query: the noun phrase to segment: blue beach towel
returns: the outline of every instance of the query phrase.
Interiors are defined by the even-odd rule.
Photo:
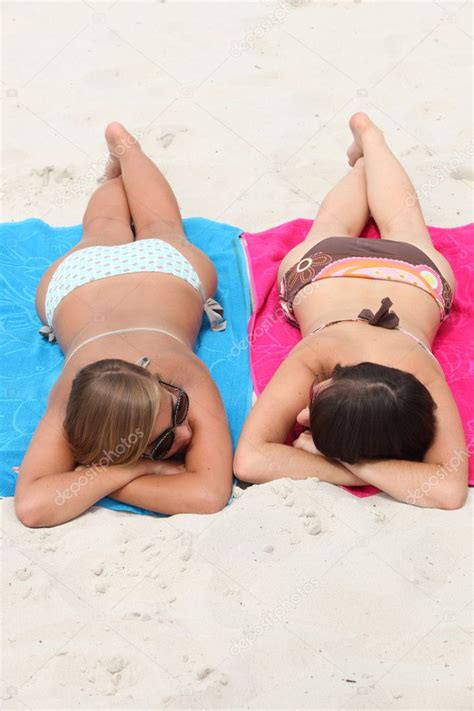
[[[49,265],[80,240],[81,226],[53,228],[37,218],[15,223],[0,224],[1,253],[0,260],[2,282],[0,318],[0,350],[2,361],[0,380],[0,497],[14,496],[16,475],[11,468],[20,464],[31,438],[45,409],[48,393],[61,371],[63,356],[58,344],[49,344],[38,333],[41,323],[35,311],[35,293],[40,277]],[[184,221],[186,233],[190,241],[209,255],[218,271],[219,287],[215,298],[223,304],[227,327],[223,332],[212,332],[205,317],[198,338],[196,352],[209,368],[224,400],[234,447],[251,404],[251,382],[249,366],[247,325],[250,314],[249,285],[244,255],[239,241],[240,229],[201,218],[192,218]],[[146,510],[120,503],[107,497],[97,503],[101,506],[116,510],[148,514]]]

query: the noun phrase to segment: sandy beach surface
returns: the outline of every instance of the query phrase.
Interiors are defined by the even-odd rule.
[[[284,480],[235,492],[236,500],[222,512],[210,516],[184,515],[158,519],[95,508],[78,519],[54,529],[29,530],[16,521],[11,498],[2,502],[3,573],[2,708],[11,711],[58,709],[330,709],[465,710],[472,708],[472,495],[461,511],[436,511],[407,506],[381,495],[361,500],[328,483]],[[254,231],[297,217],[312,217],[323,195],[346,170],[347,120],[355,110],[366,110],[381,126],[417,185],[427,222],[443,227],[472,221],[471,3],[467,2],[160,2],[84,2],[4,2],[2,219],[41,218],[54,225],[78,224],[88,196],[103,173],[105,157],[103,130],[108,120],[119,119],[135,132],[174,186],[184,216],[203,216]]]

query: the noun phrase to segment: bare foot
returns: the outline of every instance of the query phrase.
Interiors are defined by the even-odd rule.
[[[349,124],[354,137],[354,141],[349,147],[347,151],[348,160],[351,167],[355,164],[357,160],[363,156],[362,134],[369,126],[373,125],[366,113],[358,112],[351,117]]]
[[[109,155],[105,170],[105,180],[115,179],[121,175],[121,169],[120,158],[128,148],[138,143],[136,139],[131,135],[123,125],[118,122],[112,122],[106,127],[105,136],[109,151]]]

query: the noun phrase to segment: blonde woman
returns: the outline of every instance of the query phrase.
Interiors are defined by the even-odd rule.
[[[22,462],[15,495],[16,514],[26,526],[54,526],[77,517],[104,496],[166,514],[215,512],[225,506],[230,494],[232,478],[232,448],[225,411],[217,388],[203,362],[192,352],[205,310],[215,331],[225,327],[219,305],[212,298],[217,286],[217,274],[209,258],[186,239],[176,198],[165,178],[127,130],[119,122],[107,126],[106,138],[110,153],[105,182],[93,193],[84,215],[82,240],[48,268],[37,288],[36,307],[44,326],[41,332],[51,340],[56,338],[65,355],[64,369],[50,393],[46,410]]]

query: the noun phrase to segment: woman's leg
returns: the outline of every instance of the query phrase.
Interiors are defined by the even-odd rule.
[[[410,242],[424,251],[438,267],[453,288],[456,281],[448,261],[433,245],[422,212],[414,186],[403,167],[387,145],[382,132],[364,113],[356,113],[350,120],[350,126],[354,136],[354,142],[348,150],[349,163],[360,160],[360,156],[364,156],[369,208],[383,239]]]
[[[169,184],[152,160],[144,154],[138,142],[119,122],[110,123],[106,130],[106,138],[111,156],[109,160],[108,170],[115,174],[120,169],[123,182],[135,229],[136,239],[158,238],[169,242],[188,259],[196,271],[202,283],[206,296],[213,296],[217,286],[217,273],[211,261],[206,254],[189,242],[186,237],[179,208],[174,194]]]
[[[323,239],[333,236],[345,236],[358,237],[367,222],[369,214],[364,160],[361,156],[354,164],[352,170],[338,182],[334,188],[329,192],[322,202],[313,224],[305,240],[306,248],[308,242],[315,244]]]
[[[183,239],[185,236],[179,208],[174,194],[169,184],[152,160],[144,154],[138,142],[120,123],[115,122],[108,125],[106,132],[106,138],[111,156],[109,160],[108,170],[114,175],[120,169],[135,229],[136,239],[152,238],[173,236]]]
[[[118,177],[106,180],[102,185],[98,187],[89,200],[83,219],[83,232],[81,242],[74,248],[77,249],[85,246],[98,245],[113,245],[133,241],[133,234],[131,228],[131,217],[122,177]]]
[[[363,155],[365,162],[368,201],[371,213],[379,229],[382,238],[396,240],[408,241],[421,246],[431,246],[431,241],[414,187],[408,175],[386,143],[382,131],[363,113],[357,113],[350,119],[350,126],[355,139],[348,151],[349,162],[351,163]]]
[[[89,201],[83,219],[83,231],[81,239],[78,243],[50,266],[43,275],[37,288],[36,297],[36,306],[37,312],[42,321],[46,323],[44,306],[47,289],[50,281],[57,267],[68,255],[85,247],[97,245],[104,245],[109,246],[133,241],[133,235],[130,224],[130,214],[121,176],[113,179],[109,179],[96,189]]]
[[[298,261],[313,246],[324,239],[334,236],[349,237],[358,237],[366,224],[369,216],[364,160],[361,156],[355,162],[350,172],[339,181],[323,200],[312,226],[304,240],[289,251],[283,259],[279,267],[278,280],[280,280],[289,268]]]

